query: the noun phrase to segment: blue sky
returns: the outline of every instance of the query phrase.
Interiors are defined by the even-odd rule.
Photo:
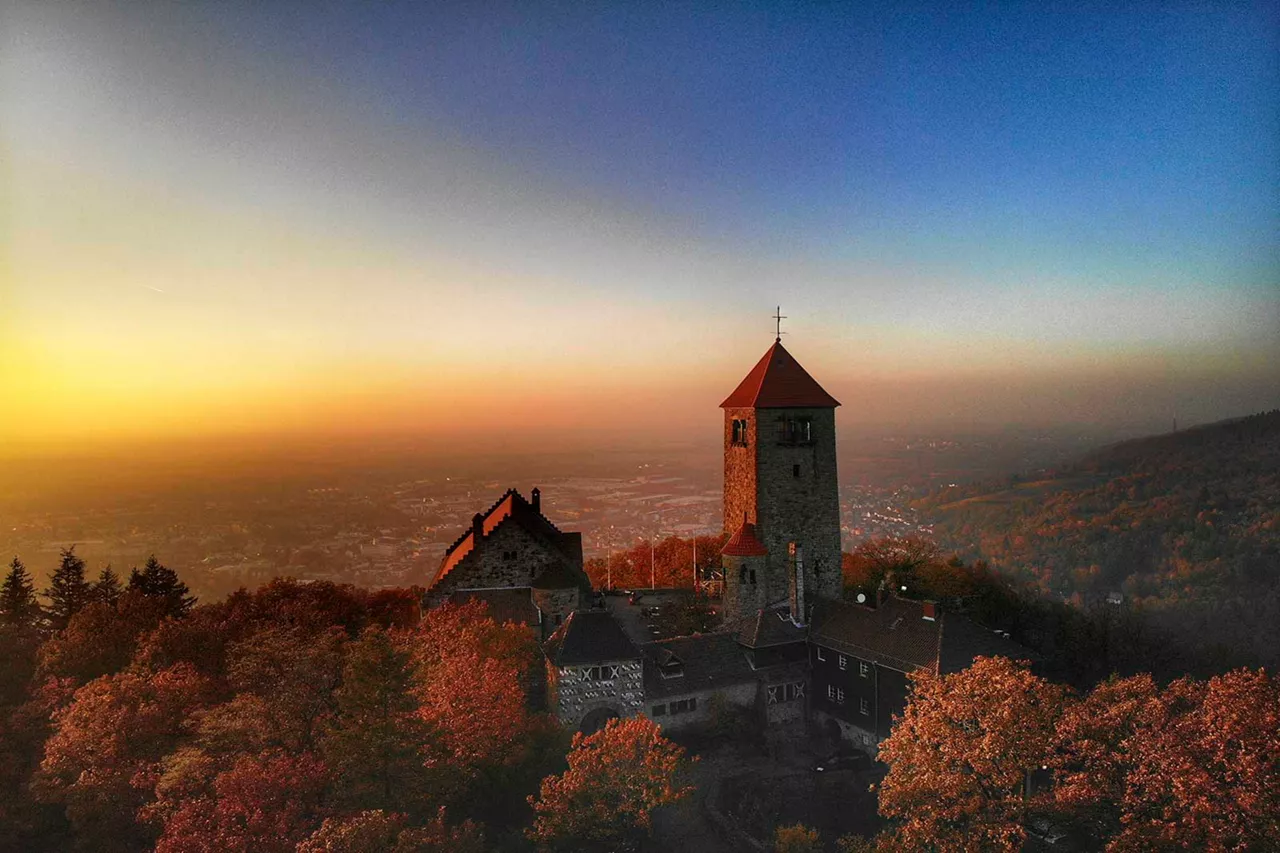
[[[275,3],[18,4],[9,14],[3,64],[3,140],[12,157],[13,262],[0,288],[11,330],[8,377],[51,424],[74,436],[73,401],[88,398],[122,411],[159,402],[196,420],[250,429],[309,422],[375,387],[377,422],[416,423],[433,411],[471,405],[483,421],[537,378],[552,398],[591,408],[640,393],[701,424],[701,404],[733,384],[769,342],[768,313],[780,301],[791,318],[789,345],[838,395],[867,401],[855,420],[1134,420],[1191,408],[1199,420],[1280,404],[1280,97],[1280,12],[1274,4],[847,4]],[[84,351],[51,352],[54,330],[71,328]],[[158,365],[138,339],[158,335],[171,356]],[[485,375],[492,401],[477,400],[475,375]],[[1058,382],[1041,407],[1027,393]]]

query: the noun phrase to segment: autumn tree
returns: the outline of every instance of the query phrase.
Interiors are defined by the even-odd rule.
[[[887,536],[864,540],[850,553],[842,557],[842,571],[846,588],[870,593],[891,578],[897,592],[904,585],[910,595],[918,593],[917,587],[927,567],[940,562],[940,553],[936,544],[926,538],[915,536]]]
[[[141,572],[137,568],[131,569],[128,588],[150,597],[161,599],[167,603],[167,616],[185,616],[196,603],[196,599],[189,595],[190,591],[186,584],[181,581],[176,572],[163,565],[153,555],[148,558]]]
[[[778,853],[821,853],[824,849],[819,832],[802,824],[798,823],[793,825],[776,827],[774,835],[774,850]]]
[[[80,843],[94,849],[127,848],[146,841],[149,834],[135,819],[138,809],[150,799],[161,759],[179,744],[184,719],[205,700],[208,685],[189,666],[179,665],[155,674],[128,671],[98,678],[76,691],[70,704],[53,714],[54,731],[44,746],[44,758],[33,786],[42,800],[61,805]]]
[[[451,826],[446,822],[445,809],[441,808],[433,819],[424,825],[411,825],[404,815],[369,809],[346,817],[326,819],[322,826],[297,848],[297,853],[485,853],[484,833],[468,820],[457,826]]]
[[[527,705],[526,685],[541,674],[535,668],[537,647],[529,628],[515,624],[497,625],[481,601],[460,606],[447,605],[430,610],[406,640],[416,672],[414,689],[421,717],[438,736],[440,748],[453,769],[472,779],[486,767],[519,761],[529,728],[534,724]]]
[[[116,606],[94,601],[73,615],[64,629],[51,637],[40,647],[38,675],[43,678],[49,676],[70,677],[82,684],[100,676],[119,672],[129,664],[135,652],[139,637],[156,626],[164,614],[155,601],[132,593],[122,596]]]
[[[55,630],[60,630],[66,627],[72,617],[89,603],[91,588],[85,577],[85,561],[74,554],[74,546],[62,549],[60,556],[60,563],[51,578],[50,585],[43,594],[50,602],[47,609],[50,625]]]
[[[242,756],[228,769],[218,774],[208,795],[183,798],[176,810],[169,815],[155,847],[157,853],[290,853],[316,830],[328,815],[324,802],[324,794],[329,782],[329,774],[322,761],[307,753],[290,755],[276,750],[257,756]]]
[[[430,726],[418,714],[418,704],[413,695],[413,671],[408,652],[397,647],[386,631],[370,625],[350,647],[342,674],[342,683],[336,694],[336,714],[326,727],[321,742],[321,752],[333,772],[336,801],[356,810],[386,807],[399,811],[422,812],[429,789]]]
[[[1145,676],[1102,684],[1081,703],[1067,712],[1058,728],[1056,764],[1060,784],[1056,792],[1059,803],[1078,810],[1083,806],[1100,838],[1110,837],[1108,850],[1191,849],[1218,851],[1267,849],[1280,833],[1280,686],[1264,671],[1239,670],[1201,682],[1182,678],[1161,691]]]
[[[228,688],[235,694],[231,701],[208,711],[199,723],[200,742],[222,753],[259,752],[275,746],[293,753],[315,748],[321,730],[335,709],[335,689],[339,683],[347,634],[337,626],[316,634],[296,627],[268,625],[229,645],[226,666]]]
[[[38,623],[41,615],[41,609],[36,597],[32,578],[19,558],[14,556],[0,591],[0,622],[10,625],[34,625]]]
[[[1096,839],[1109,839],[1119,832],[1129,773],[1137,760],[1141,747],[1140,733],[1154,726],[1163,726],[1167,721],[1167,708],[1159,688],[1148,674],[1122,679],[1113,678],[1097,686],[1081,701],[1068,705],[1056,727],[1053,754],[1050,761],[1055,771],[1054,793],[1058,806],[1089,827]]]
[[[1065,691],[1032,674],[1027,665],[1002,658],[978,657],[969,669],[940,677],[923,670],[911,675],[912,693],[902,716],[880,748],[879,758],[891,768],[880,788],[880,813],[899,822],[896,834],[904,847],[941,850],[1017,850],[1023,841],[1024,787],[1028,773],[1045,763]]]
[[[653,810],[688,796],[694,789],[677,784],[677,776],[685,764],[684,750],[662,737],[660,727],[645,717],[611,720],[605,728],[589,736],[575,734],[568,758],[568,769],[561,775],[544,778],[538,798],[528,798],[538,816],[526,835],[542,848],[552,850],[606,850],[631,849],[650,832]]]

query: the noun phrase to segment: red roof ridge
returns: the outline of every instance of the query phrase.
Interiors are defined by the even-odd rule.
[[[767,547],[756,537],[755,525],[744,520],[743,524],[735,534],[726,543],[721,552],[722,555],[747,557],[754,556],[767,556]]]
[[[776,340],[738,386],[721,404],[720,408],[832,408],[842,405],[823,388],[782,345],[780,340]]]

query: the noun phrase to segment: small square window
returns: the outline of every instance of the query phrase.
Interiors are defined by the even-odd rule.
[[[859,700],[859,710],[861,715],[868,716],[869,714],[869,703],[867,699],[864,698]]]
[[[835,701],[836,696],[836,689],[833,685],[828,685],[827,690],[828,699]]]
[[[846,670],[847,668],[848,659],[843,655],[839,655],[838,665],[840,670]]]
[[[870,666],[865,662],[859,662],[859,673],[861,677],[866,678],[869,676]]]
[[[845,695],[843,689],[836,688],[836,702],[839,704],[844,704],[845,699]]]

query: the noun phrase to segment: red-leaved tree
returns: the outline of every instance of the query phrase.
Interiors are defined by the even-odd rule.
[[[537,816],[527,835],[542,848],[552,850],[618,850],[634,847],[650,830],[653,809],[675,802],[692,793],[693,788],[679,785],[676,777],[686,763],[683,749],[662,736],[660,727],[645,717],[611,720],[606,727],[589,736],[575,735],[568,759],[569,768],[563,774],[543,779],[539,798],[529,797]]]
[[[1026,805],[1023,794],[1027,774],[1045,763],[1063,700],[1063,689],[1034,675],[1025,664],[1002,658],[977,658],[969,669],[939,677],[924,671],[911,675],[913,690],[904,713],[880,748],[880,758],[890,769],[880,788],[880,814],[897,821],[897,842],[907,848],[945,851],[1015,850],[1022,846]]]

